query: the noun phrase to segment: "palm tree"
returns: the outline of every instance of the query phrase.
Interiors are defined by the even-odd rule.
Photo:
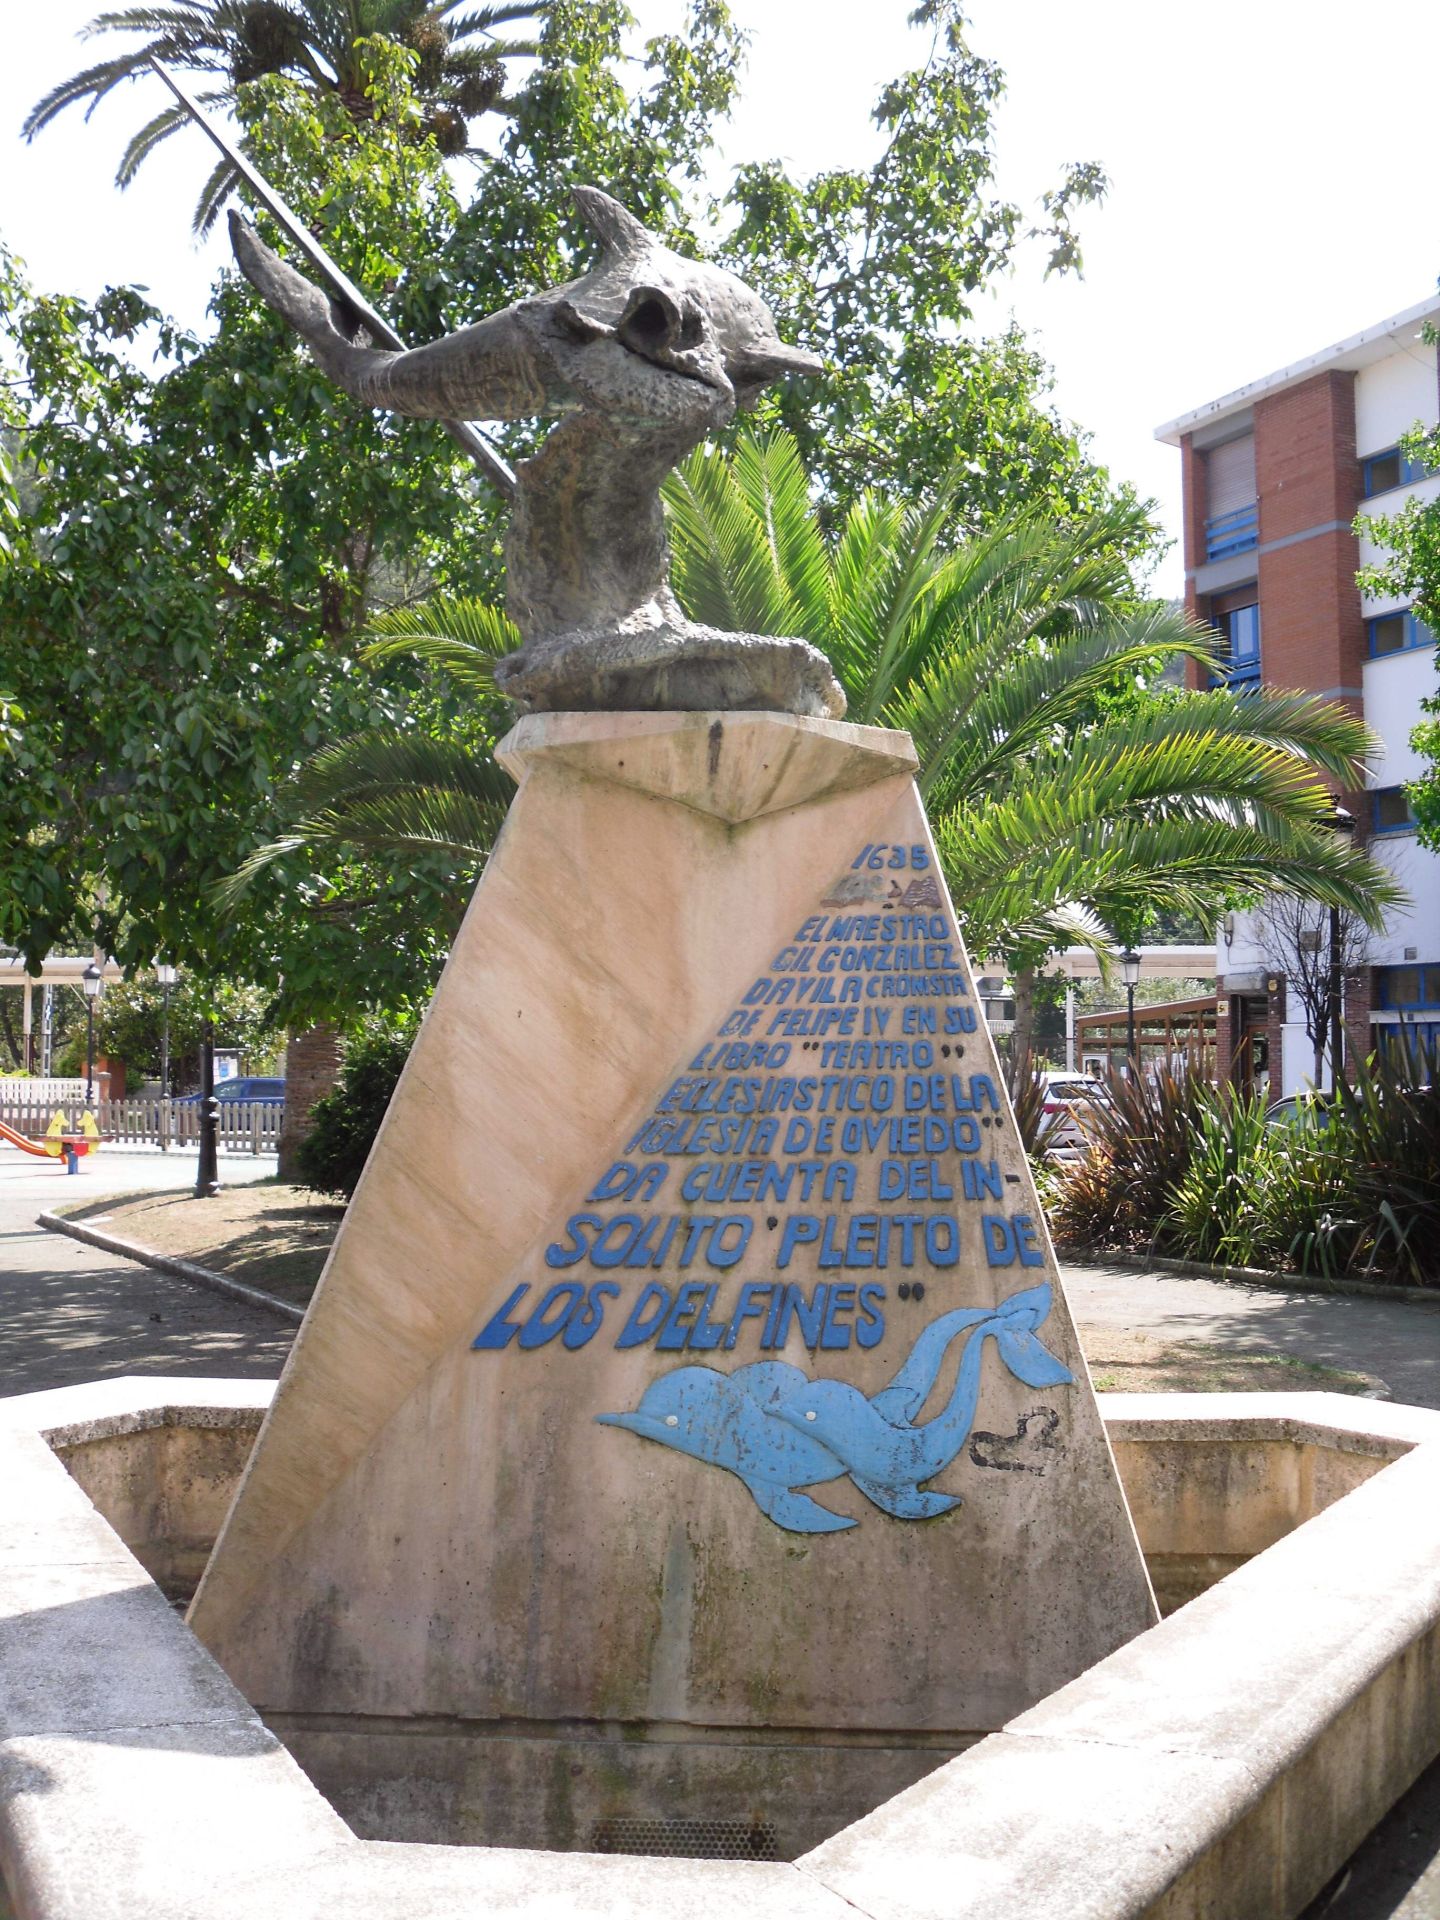
[[[1123,555],[1143,525],[1143,510],[1123,503],[1066,524],[1041,511],[1013,516],[953,547],[948,496],[915,508],[867,494],[846,515],[832,543],[824,540],[793,441],[781,434],[749,433],[728,460],[698,452],[677,472],[668,494],[676,592],[693,618],[733,629],[801,633],[826,651],[847,694],[849,721],[908,730],[919,754],[919,783],[973,952],[1009,951],[1075,934],[1103,940],[1104,922],[1162,908],[1209,917],[1222,890],[1297,891],[1377,924],[1396,887],[1382,868],[1330,830],[1330,781],[1359,785],[1372,736],[1348,710],[1304,695],[1263,688],[1240,698],[1223,689],[1142,696],[1138,688],[1172,660],[1215,663],[1212,638],[1180,611],[1154,602],[1137,606]]]
[[[1163,908],[1212,918],[1221,892],[1285,891],[1341,908],[1374,926],[1400,893],[1387,872],[1329,828],[1331,784],[1361,785],[1370,733],[1346,708],[1280,690],[1142,693],[1169,660],[1215,661],[1206,632],[1174,608],[1136,601],[1122,555],[1144,521],[1138,508],[1121,504],[1073,523],[1022,513],[951,547],[948,497],[917,508],[866,495],[851,508],[831,540],[823,534],[792,439],[751,431],[728,458],[699,449],[668,486],[674,586],[690,617],[732,630],[800,634],[824,648],[847,692],[851,722],[907,729],[919,753],[919,782],[971,953],[1040,954],[1075,937],[1105,948],[1107,922]],[[503,813],[504,780],[470,750],[422,736],[370,733],[331,748],[303,771],[290,797],[294,826],[286,838],[256,852],[233,887],[299,844],[330,840],[382,858],[388,847],[438,846],[480,863]],[[494,662],[519,639],[504,617],[477,602],[455,597],[381,617],[371,657],[416,656],[478,696],[494,697]]]
[[[504,61],[538,51],[533,39],[502,38],[499,30],[544,15],[550,0],[497,0],[477,5],[468,0],[164,0],[99,14],[84,30],[83,38],[115,33],[141,36],[141,42],[58,83],[33,107],[23,126],[29,140],[68,107],[88,99],[87,115],[116,85],[149,75],[151,59],[217,80],[200,99],[233,106],[248,83],[270,74],[287,74],[318,93],[336,95],[355,119],[367,118],[370,110],[356,42],[374,34],[398,41],[417,54],[416,87],[424,107],[421,129],[448,155],[468,149],[470,121],[489,111],[506,111]],[[130,140],[117,171],[117,184],[124,188],[151,151],[188,121],[186,109],[174,104],[146,123]],[[236,181],[234,170],[222,159],[206,183],[195,217],[196,230],[207,231]]]

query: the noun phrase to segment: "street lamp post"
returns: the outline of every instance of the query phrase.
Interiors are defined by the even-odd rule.
[[[1332,904],[1329,910],[1329,971],[1328,1002],[1332,1092],[1338,1091],[1343,1079],[1343,981],[1340,909]],[[1336,802],[1329,823],[1335,832],[1353,836],[1355,828],[1354,817]]]
[[[1122,974],[1127,996],[1127,1048],[1131,1078],[1138,1078],[1137,1036],[1135,1010],[1135,992],[1139,980],[1141,965],[1141,955],[1133,948],[1127,948],[1121,955]]]
[[[82,987],[86,998],[87,1016],[86,1105],[87,1109],[93,1110],[95,1103],[94,1076],[94,1021],[96,1001],[102,989],[103,975],[101,968],[92,960],[82,972]]]
[[[201,1050],[201,1088],[199,1148],[194,1198],[211,1197],[221,1191],[218,1176],[218,1102],[215,1095],[214,1064],[214,1022],[208,1018],[204,1026]]]
[[[178,978],[177,968],[169,964],[157,963],[155,967],[156,978],[162,989],[162,1052],[160,1145],[162,1151],[168,1151],[170,1134],[170,993]]]

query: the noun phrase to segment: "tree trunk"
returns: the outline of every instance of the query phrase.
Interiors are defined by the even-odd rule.
[[[334,1087],[340,1066],[340,1048],[338,1030],[326,1022],[301,1032],[292,1031],[287,1035],[285,1105],[282,1129],[278,1145],[278,1178],[290,1182],[296,1178],[296,1158],[300,1145],[309,1133],[310,1114],[316,1102]]]
[[[1030,1069],[1035,1008],[1034,995],[1036,974],[1033,966],[1017,969],[1013,976],[1015,1015],[1011,1049],[1011,1071],[1017,1087]]]

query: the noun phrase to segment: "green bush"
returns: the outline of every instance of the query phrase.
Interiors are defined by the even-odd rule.
[[[1207,1090],[1208,1097],[1200,1104],[1190,1157],[1164,1201],[1157,1225],[1159,1239],[1178,1248],[1186,1257],[1252,1267],[1269,1252],[1265,1225],[1256,1208],[1259,1168],[1271,1149],[1271,1135],[1280,1130],[1266,1128],[1263,1103],[1253,1099]]]
[[[296,1154],[300,1183],[320,1192],[349,1199],[353,1194],[415,1037],[416,1022],[397,1026],[375,1022],[366,1025],[346,1043],[344,1057],[334,1090],[317,1101],[312,1111],[310,1131]]]
[[[1051,1221],[1059,1239],[1085,1246],[1135,1247],[1152,1245],[1173,1193],[1195,1152],[1201,1116],[1214,1099],[1213,1090],[1198,1075],[1161,1069],[1152,1076],[1112,1082],[1110,1103],[1095,1110],[1086,1121],[1093,1151],[1067,1171],[1058,1191]]]
[[[1095,1116],[1093,1150],[1086,1160],[1064,1171],[1048,1206],[1056,1237],[1070,1244],[1150,1248],[1190,1258],[1242,1266],[1287,1267],[1305,1276],[1393,1279],[1412,1284],[1440,1284],[1440,1093],[1427,1070],[1405,1056],[1382,1055],[1355,1066],[1336,1103],[1307,1110],[1292,1124],[1266,1126],[1263,1105],[1184,1074],[1116,1084],[1113,1105]]]

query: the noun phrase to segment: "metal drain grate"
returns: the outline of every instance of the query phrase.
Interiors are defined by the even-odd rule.
[[[768,1861],[780,1859],[776,1826],[762,1821],[609,1817],[598,1820],[592,1829],[591,1850],[599,1853],[677,1857]]]

